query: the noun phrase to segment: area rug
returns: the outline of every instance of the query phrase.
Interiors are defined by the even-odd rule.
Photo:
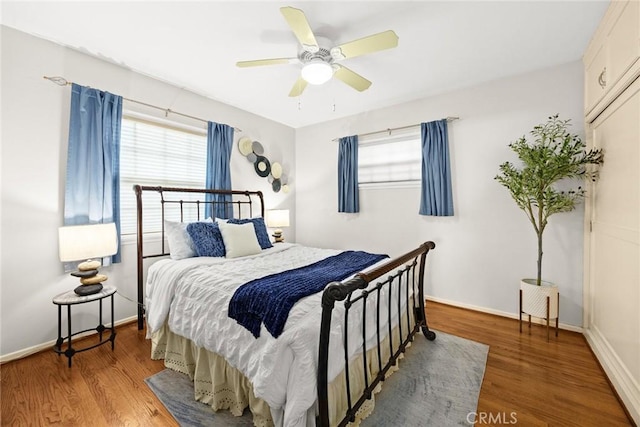
[[[376,397],[375,411],[360,425],[365,427],[428,426],[469,426],[474,419],[473,413],[476,409],[486,363],[489,346],[437,331],[436,341],[427,341],[422,335],[418,335],[400,363],[400,369],[384,382],[382,390]],[[211,426],[224,426],[237,427],[254,425],[247,409],[242,417],[235,417],[227,411],[214,412],[210,407],[193,399],[193,384],[186,375],[167,369],[144,380],[182,427]]]

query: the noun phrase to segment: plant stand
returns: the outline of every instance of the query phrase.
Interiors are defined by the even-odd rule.
[[[529,334],[531,326],[531,318],[532,316],[546,320],[547,332],[547,341],[549,341],[549,328],[551,319],[555,319],[555,336],[558,337],[559,323],[559,300],[560,296],[557,287],[548,283],[544,286],[539,286],[535,285],[535,280],[531,279],[523,279],[521,282],[519,304],[519,323],[520,333],[522,333],[522,318],[524,313],[528,318]]]

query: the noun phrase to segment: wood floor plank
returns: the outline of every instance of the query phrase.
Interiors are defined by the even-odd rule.
[[[582,335],[564,330],[547,342],[545,328],[536,325],[519,333],[518,322],[514,320],[435,303],[428,302],[429,325],[434,329],[490,345],[486,370],[478,402],[477,426],[501,426],[512,424],[523,426],[628,426],[632,424],[612,390],[602,370]],[[150,343],[136,327],[135,322],[118,328],[115,349],[112,353],[109,344],[73,356],[73,368],[68,369],[66,357],[47,351],[0,366],[1,426],[43,425],[86,426],[176,426],[176,422],[146,385],[144,379],[164,369],[162,361],[150,360]]]
[[[478,405],[478,413],[485,416],[485,422],[479,422],[475,425],[506,425],[504,416],[514,414],[518,425],[531,426],[626,426],[633,425],[613,391],[595,357],[581,334],[562,330],[557,338],[552,334],[547,343],[546,327],[535,325],[520,332],[517,320],[510,319],[432,302],[427,302],[427,310],[429,323],[431,328],[490,345],[486,369]]]
[[[177,425],[173,418],[146,385],[144,379],[164,369],[163,362],[150,360],[150,342],[144,338],[144,332],[137,331],[136,324],[132,323],[119,328],[114,352],[108,344],[74,355],[72,368],[68,369],[66,356],[57,356],[53,351],[47,351],[19,360],[3,364],[0,368],[1,384],[1,425],[13,426],[32,425],[97,426],[168,426]],[[79,341],[74,347],[84,346],[86,341]],[[18,389],[20,393],[12,393],[12,389]]]

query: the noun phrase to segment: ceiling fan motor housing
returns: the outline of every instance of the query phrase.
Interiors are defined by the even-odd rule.
[[[320,60],[327,63],[332,64],[333,62],[333,58],[330,52],[330,50],[322,47],[320,47],[318,51],[314,53],[304,50],[303,50],[298,54],[298,58],[301,63],[305,64],[310,62],[313,60]]]

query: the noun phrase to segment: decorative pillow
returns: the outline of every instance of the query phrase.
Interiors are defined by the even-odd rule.
[[[196,252],[198,256],[220,257],[225,257],[225,248],[218,224],[207,222],[197,222],[191,223],[186,227],[188,233],[192,240]]]
[[[175,221],[171,221],[165,220],[164,222],[165,233],[168,242],[170,253],[170,257],[175,260],[193,257],[197,255],[197,253],[191,238],[186,229],[188,223],[184,223]],[[206,222],[213,222],[213,218],[208,218],[203,221]]]
[[[192,240],[186,229],[188,224],[184,223],[164,220],[165,230],[165,234],[167,238],[170,252],[171,259],[178,260],[186,258],[194,257],[196,253]]]
[[[255,227],[251,223],[239,224],[235,224],[224,222],[220,222],[218,225],[224,242],[227,258],[232,258],[256,254],[261,252],[262,249],[256,237]]]
[[[227,223],[234,224],[243,224],[247,223],[252,222],[254,226],[257,239],[262,249],[265,249],[273,247],[268,234],[264,220],[261,216],[257,218],[245,219],[229,219]]]

